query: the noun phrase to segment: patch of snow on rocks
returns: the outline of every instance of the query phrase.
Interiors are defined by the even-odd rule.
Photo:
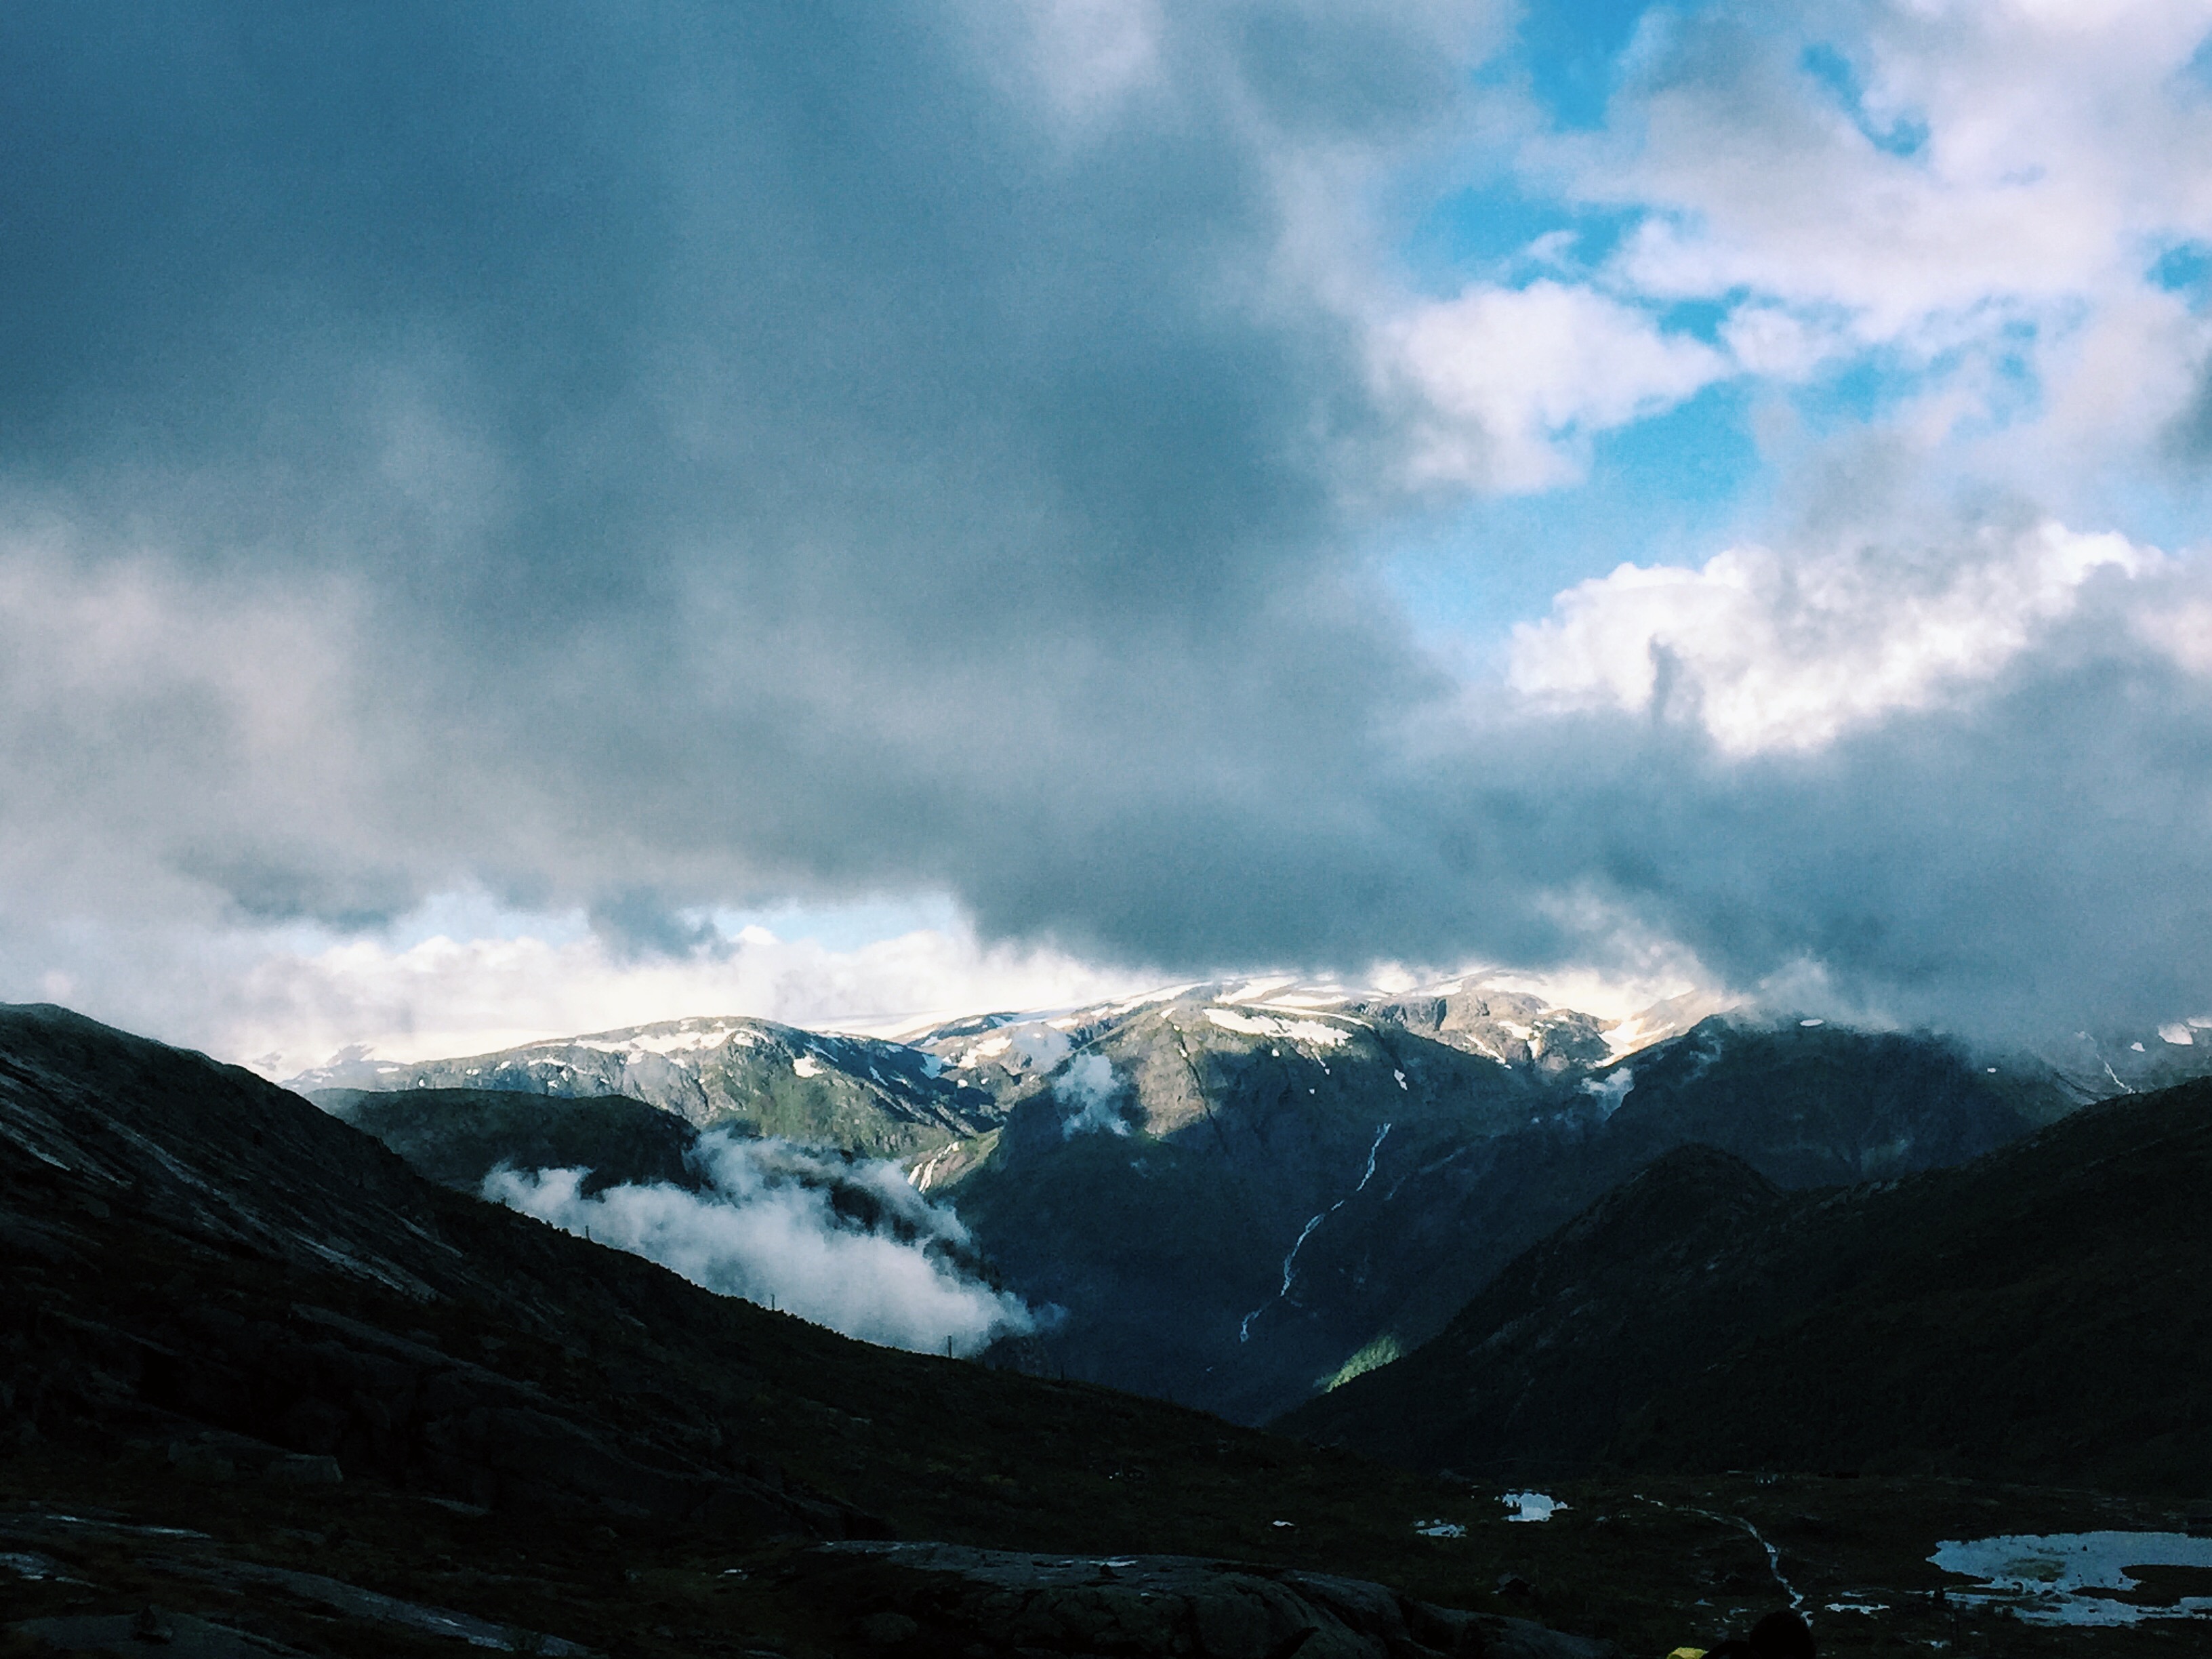
[[[665,1055],[683,1053],[700,1053],[720,1048],[735,1039],[743,1046],[752,1047],[752,1035],[731,1026],[720,1024],[702,1029],[690,1029],[633,1035],[617,1042],[597,1037],[575,1039],[570,1046],[611,1054],[654,1054]]]
[[[1205,1010],[1207,1019],[1219,1028],[1247,1035],[1307,1043],[1323,1048],[1334,1047],[1346,1041],[1350,1034],[1340,1027],[1327,1025],[1312,1019],[1295,1019],[1270,1016],[1249,1016],[1215,1006]]]

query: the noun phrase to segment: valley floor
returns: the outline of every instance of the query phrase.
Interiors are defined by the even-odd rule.
[[[94,1632],[100,1616],[172,1632],[167,1644],[122,1640],[125,1652],[220,1655],[228,1632],[251,1638],[229,1652],[454,1656],[467,1644],[560,1655],[578,1649],[647,1658],[932,1653],[928,1635],[892,1608],[909,1606],[892,1574],[858,1575],[793,1540],[731,1547],[682,1527],[559,1514],[482,1513],[364,1481],[310,1487],[223,1478],[144,1448],[103,1456],[40,1447],[0,1460],[0,1608],[51,1632]],[[2061,1490],[1938,1481],[1790,1476],[1571,1481],[1546,1489],[1559,1505],[1547,1522],[1516,1522],[1494,1488],[1437,1487],[1431,1538],[1408,1532],[1393,1578],[1412,1593],[1613,1637],[1633,1659],[1656,1659],[1678,1645],[1705,1647],[1793,1599],[1811,1618],[1822,1656],[1891,1654],[2125,1658],[2203,1651],[2205,1623],[2154,1618],[2131,1628],[2039,1628],[1960,1599],[1967,1582],[1927,1562],[1942,1540],[2117,1528],[2179,1532],[2185,1522],[2179,1505]],[[1296,1524],[1277,1529],[1258,1575],[1340,1567]],[[2136,1602],[2212,1591],[2212,1571],[2148,1575]],[[11,1655],[39,1653],[41,1643],[18,1634]]]

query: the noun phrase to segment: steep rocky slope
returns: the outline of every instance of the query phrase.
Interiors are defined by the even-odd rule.
[[[1145,1006],[1068,1033],[1075,1051],[1030,1091],[1009,1094],[1008,1119],[980,1166],[962,1175],[952,1194],[982,1248],[1028,1298],[1066,1309],[1066,1322],[1024,1360],[1252,1418],[1278,1399],[1296,1397],[1366,1338],[1366,1322],[1389,1295],[1387,1268],[1345,1285],[1306,1278],[1307,1253],[1328,1234],[1395,1220],[1377,1201],[1410,1172],[1452,1150],[1488,1141],[1537,1116],[1591,1109],[1553,1074],[1416,1035],[1393,1021],[1346,1012],[1187,998]]]
[[[404,1091],[321,1090],[309,1097],[325,1111],[382,1142],[422,1174],[444,1186],[474,1194],[494,1170],[502,1165],[532,1170],[575,1167],[589,1171],[579,1186],[586,1196],[616,1185],[664,1183],[696,1190],[705,1183],[691,1157],[700,1133],[686,1118],[622,1095],[572,1097],[498,1090],[416,1088]]]

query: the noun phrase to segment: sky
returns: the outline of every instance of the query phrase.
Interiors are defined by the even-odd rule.
[[[1633,999],[1698,985],[1822,1013],[2006,1038],[2212,1011],[2212,0],[1810,0],[1802,6],[1108,0],[321,6],[82,3],[0,15],[0,996],[47,1000],[283,1074],[356,1042],[405,1058],[701,1012],[848,1024],[983,1006],[1060,1006],[1161,981],[1264,969],[1372,979],[1492,964]]]

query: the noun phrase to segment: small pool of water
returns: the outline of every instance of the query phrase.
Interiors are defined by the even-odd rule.
[[[2009,1610],[2024,1621],[2038,1625],[2091,1626],[2132,1626],[2151,1620],[2212,1619],[2212,1538],[2180,1533],[2100,1531],[2075,1534],[1997,1536],[1974,1540],[1942,1542],[1929,1560],[1940,1568],[1978,1580],[1977,1586],[1951,1592],[1954,1601]]]

